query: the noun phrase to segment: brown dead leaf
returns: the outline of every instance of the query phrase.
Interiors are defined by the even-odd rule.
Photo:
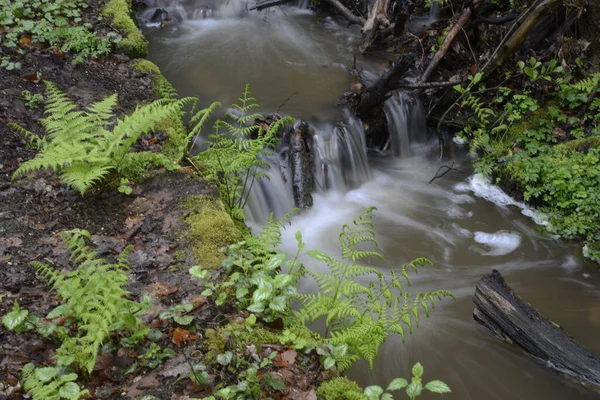
[[[127,217],[125,221],[125,225],[127,229],[132,229],[137,226],[142,224],[142,219],[141,217],[133,216],[129,216],[131,217]]]
[[[291,400],[317,400],[317,396],[315,391],[316,390],[312,389],[309,391],[303,392],[296,389],[292,389],[288,395],[287,398]]]
[[[31,42],[31,36],[27,35],[22,35],[18,40],[18,45],[22,48],[29,47],[29,46]]]
[[[183,329],[178,327],[171,331],[170,333],[172,340],[172,342],[178,346],[180,346],[185,343],[195,341],[199,338],[199,333],[191,334],[189,330]]]
[[[164,297],[178,292],[180,289],[180,285],[176,284],[175,285],[169,282],[155,282],[152,286],[157,297]]]
[[[291,349],[277,354],[273,361],[273,365],[277,366],[278,367],[287,367],[291,364],[294,364],[296,359],[297,353],[294,349]]]
[[[34,74],[26,75],[22,78],[26,81],[28,81],[36,84],[42,82],[43,80],[39,74],[35,73]]]
[[[553,130],[552,134],[557,137],[561,139],[562,139],[566,138],[567,134],[565,130],[561,128],[557,127]]]

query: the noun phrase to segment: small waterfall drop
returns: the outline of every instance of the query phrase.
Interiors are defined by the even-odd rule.
[[[410,157],[412,153],[410,145],[414,143],[421,143],[425,141],[426,137],[426,125],[423,107],[419,100],[415,97],[405,92],[397,91],[384,103],[384,111],[386,116],[392,149],[394,156],[403,158]]]

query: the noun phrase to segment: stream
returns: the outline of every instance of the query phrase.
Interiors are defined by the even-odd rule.
[[[496,267],[520,296],[591,350],[600,354],[600,276],[597,265],[585,261],[580,248],[542,233],[543,217],[517,202],[478,175],[472,175],[468,156],[455,160],[461,173],[451,172],[429,184],[441,163],[436,157],[437,141],[428,139],[422,105],[402,92],[389,99],[384,106],[392,133],[392,150],[384,154],[365,151],[363,125],[336,106],[337,97],[348,89],[352,79],[345,68],[352,66],[354,53],[361,39],[358,27],[346,28],[345,23],[318,16],[303,8],[283,7],[259,13],[246,13],[235,0],[225,9],[196,8],[198,2],[173,0],[163,8],[183,21],[149,31],[150,58],[183,95],[199,95],[204,105],[216,100],[229,105],[239,96],[245,83],[250,83],[264,113],[276,111],[309,121],[314,130],[316,185],[313,208],[293,218],[292,225],[284,233],[283,251],[295,253],[295,230],[301,230],[308,249],[317,248],[331,255],[339,255],[338,235],[343,224],[353,221],[369,206],[377,206],[374,221],[384,262],[373,264],[385,272],[418,257],[428,257],[435,265],[423,267],[418,276],[412,276],[411,293],[442,288],[452,291],[458,299],[438,302],[429,319],[422,318],[420,326],[402,345],[400,338],[390,337],[381,350],[372,375],[364,363],[351,368],[348,375],[362,385],[378,384],[384,387],[395,377],[409,377],[412,364],[420,361],[425,369],[425,381],[439,378],[448,384],[453,392],[442,399],[536,399],[553,400],[598,398],[594,394],[571,383],[517,348],[499,340],[472,320],[472,296],[478,279]],[[246,213],[253,226],[260,226],[272,210],[279,216],[294,206],[289,182],[281,181],[285,173],[285,151],[280,153],[271,170],[271,181],[256,186]],[[358,58],[357,65],[371,75],[379,73],[389,58]],[[304,259],[309,268],[324,269],[323,265]],[[315,290],[313,283],[304,282],[300,290]],[[420,398],[433,399],[440,396],[427,394]],[[144,13],[148,19],[153,9]]]

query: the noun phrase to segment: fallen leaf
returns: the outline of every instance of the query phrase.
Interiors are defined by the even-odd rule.
[[[183,329],[178,327],[174,329],[171,333],[172,342],[178,346],[180,346],[185,343],[198,340],[199,336],[199,333],[191,334],[189,330]]]
[[[157,138],[151,138],[148,140],[148,144],[151,145],[155,144],[159,141],[158,140]]]
[[[0,243],[7,247],[7,248],[12,247],[19,247],[21,246],[23,242],[20,238],[13,236],[11,237],[6,237],[0,238]]]
[[[23,48],[29,46],[31,42],[31,37],[28,35],[23,35],[19,38],[18,42],[19,46]]]
[[[273,365],[277,366],[278,367],[287,367],[291,364],[294,364],[297,353],[294,349],[291,349],[284,352],[280,353],[279,352],[273,361]]]
[[[41,76],[36,73],[28,75],[26,75],[22,78],[25,80],[36,84],[42,82],[43,78],[42,80]]]

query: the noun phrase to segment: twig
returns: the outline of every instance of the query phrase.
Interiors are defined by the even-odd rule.
[[[430,180],[428,184],[431,184],[435,179],[440,178],[447,174],[448,172],[453,171],[460,173],[466,173],[464,172],[459,170],[455,168],[454,167],[452,163],[452,166],[443,165],[439,167],[434,177]],[[443,173],[439,174],[439,172],[443,169],[441,168],[446,168],[446,169]]]
[[[284,102],[280,104],[276,112],[280,112],[281,110],[290,99],[295,95],[299,93],[298,91],[295,91],[283,101]]]
[[[472,13],[471,8],[466,8],[461,14],[451,29],[446,36],[443,43],[435,54],[433,58],[421,77],[420,82],[424,83],[439,64],[449,49],[459,31],[461,31],[463,27],[468,21]],[[478,7],[482,2],[479,0],[474,0],[473,3],[474,7]]]
[[[461,80],[441,82],[430,82],[411,84],[402,84],[398,85],[398,88],[403,89],[427,89],[443,87],[452,86],[463,83],[467,80],[462,78]]]

